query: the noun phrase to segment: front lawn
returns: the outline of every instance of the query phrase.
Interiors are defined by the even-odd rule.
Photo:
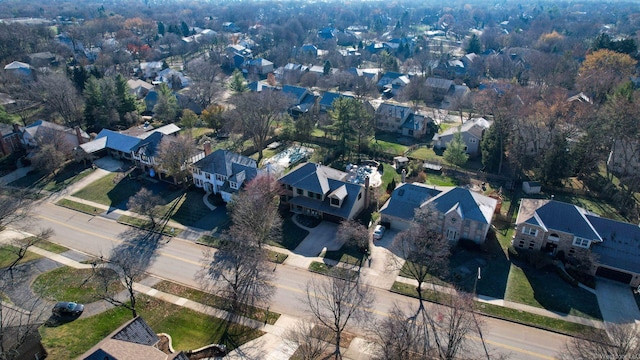
[[[85,213],[91,215],[95,215],[98,213],[98,209],[96,207],[78,202],[71,200],[65,199],[61,199],[55,204],[57,205]],[[102,212],[102,209],[99,210]]]
[[[17,257],[16,253],[17,253],[19,249],[12,245],[2,245],[0,248],[0,269],[9,266]],[[41,256],[29,251],[27,251],[26,255],[20,260],[19,264],[34,260],[41,258]]]
[[[173,346],[176,351],[196,349],[211,344],[221,343],[226,345],[229,351],[241,345],[262,335],[261,331],[233,323],[229,325],[226,321],[153,298],[142,295],[138,295],[138,313],[148,323],[155,333],[168,333],[173,339]],[[41,327],[40,332],[43,344],[51,359],[69,359],[78,357],[131,318],[131,311],[120,306],[91,317],[83,317],[72,322],[62,324],[56,327]]]
[[[364,261],[366,260],[365,256],[361,250],[356,246],[352,246],[345,244],[339,250],[331,251],[326,251],[324,258],[329,259],[348,264],[360,266],[364,265]]]
[[[268,244],[271,245],[284,248],[293,251],[300,244],[309,233],[308,231],[299,227],[293,222],[292,218],[293,214],[288,212],[283,216],[282,233],[282,240],[279,242],[273,242]]]
[[[204,203],[203,199],[204,193],[200,191],[191,190],[178,197],[166,206],[167,209],[172,208],[171,220],[186,226],[194,226],[198,221],[212,212]]]
[[[21,187],[25,188],[30,187],[54,192],[59,191],[89,175],[93,172],[93,169],[82,163],[73,162],[69,162],[54,175],[50,174],[49,175],[36,171],[29,172],[25,177],[15,180],[8,185],[12,186]]]
[[[98,295],[102,285],[101,279],[95,274],[93,269],[76,269],[68,267],[59,267],[37,277],[32,286],[33,291],[41,297],[54,301],[73,301],[85,304],[97,301],[102,298]],[[124,290],[124,287],[119,281],[115,280],[110,283],[109,288],[110,293],[114,294]],[[102,268],[95,271],[107,271],[114,272],[111,269]]]
[[[573,287],[560,278],[554,271],[544,269],[538,270],[526,265],[519,267],[512,263],[509,275],[505,296],[505,300],[516,302],[549,310],[572,315],[601,320],[602,318],[596,296],[587,290],[577,287]]]
[[[115,207],[126,204],[129,198],[142,188],[143,184],[132,178],[121,173],[112,173],[104,177],[95,181],[72,195],[73,196],[108,206]]]

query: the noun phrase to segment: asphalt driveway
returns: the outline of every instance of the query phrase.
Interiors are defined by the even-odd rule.
[[[601,313],[604,321],[614,323],[629,323],[640,322],[640,311],[635,301],[631,287],[629,285],[601,278],[596,278],[596,293]]]

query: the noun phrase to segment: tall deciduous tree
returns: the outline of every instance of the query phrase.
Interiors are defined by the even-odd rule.
[[[360,251],[364,253],[368,253],[369,249],[369,243],[370,235],[368,229],[363,225],[359,222],[355,220],[345,220],[340,223],[336,236],[338,240],[349,245],[357,247]]]
[[[348,323],[363,324],[367,319],[367,313],[365,309],[369,308],[374,300],[374,296],[370,288],[357,280],[353,281],[347,280],[337,277],[330,276],[323,279],[313,279],[307,283],[304,300],[312,316],[323,326],[331,330],[334,336],[332,343],[335,343],[334,359],[342,359],[341,347],[341,337]]]
[[[151,223],[151,230],[155,229],[157,223],[157,219],[160,214],[160,207],[163,203],[162,198],[146,188],[141,188],[135,195],[131,197],[127,203],[127,207],[131,210],[142,215],[147,217]]]
[[[232,102],[235,106],[235,112],[238,123],[244,134],[248,138],[252,139],[254,144],[258,151],[258,163],[263,159],[263,152],[267,139],[272,135],[279,119],[283,116],[284,112],[292,102],[292,98],[277,91],[266,90],[261,92],[250,92],[239,95],[232,98]]]
[[[619,53],[609,50],[599,50],[587,55],[579,70],[579,75],[576,82],[577,87],[584,92],[593,96],[594,102],[601,104],[605,102],[609,94],[620,84],[628,79],[634,71],[637,61],[632,58],[628,55]]]
[[[84,105],[83,99],[71,81],[65,75],[58,73],[53,73],[39,77],[36,86],[43,103],[47,106],[51,114],[58,114],[66,126],[71,127],[80,126],[82,121],[82,116]]]
[[[246,243],[260,248],[267,243],[280,241],[282,224],[282,219],[278,211],[278,204],[281,188],[275,179],[269,175],[259,175],[247,183],[243,190],[236,195],[233,200],[228,206],[231,216],[232,224],[230,231],[233,237]]]
[[[419,311],[424,310],[424,304],[423,287],[427,279],[431,276],[441,276],[446,274],[449,262],[449,241],[432,226],[438,222],[437,216],[432,209],[427,206],[416,211],[414,224],[408,229],[402,232],[395,237],[392,244],[393,252],[387,259],[387,267],[393,271],[403,270],[406,275],[417,281],[418,285],[416,289],[420,303]]]
[[[559,358],[565,360],[583,360],[613,358],[620,359],[632,358],[640,353],[640,327],[636,324],[632,323],[626,324],[606,323],[605,328],[607,336],[602,336],[602,332],[598,329],[590,328],[579,337],[574,337],[565,345],[565,349],[560,354]]]
[[[160,144],[157,156],[157,162],[159,163],[161,170],[165,171],[167,175],[171,176],[176,184],[182,183],[188,185],[186,180],[190,173],[189,164],[191,160],[197,153],[195,142],[190,136],[180,135],[176,138],[168,137],[164,137]]]

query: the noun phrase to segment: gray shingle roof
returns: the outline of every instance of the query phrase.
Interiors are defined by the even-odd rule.
[[[578,237],[591,240],[601,241],[600,237],[586,217],[588,215],[593,215],[586,210],[575,205],[557,201],[551,200],[536,209],[534,214],[527,218],[523,219],[518,219],[518,223],[524,223],[541,226],[550,231],[554,230],[572,234]],[[522,199],[523,202],[529,199]]]
[[[415,210],[420,207],[420,205],[429,199],[439,194],[441,191],[416,183],[403,183],[396,188],[392,193],[388,202],[384,204],[380,211],[381,214],[398,218],[410,220],[414,217]]]
[[[342,181],[346,178],[347,174],[341,171],[322,165],[311,163],[304,163],[279,179],[280,182],[294,187],[321,194],[327,194],[331,190],[328,179],[334,179]]]
[[[426,201],[421,207],[426,206],[433,206],[438,212],[445,213],[454,210],[458,212],[464,219],[468,219],[487,224],[490,224],[498,200],[473,192],[468,189],[459,187],[454,187],[449,190],[445,191]]]
[[[158,150],[159,150],[159,146],[164,136],[161,132],[154,132],[144,139],[140,141],[137,145],[132,148],[131,147],[131,151],[136,152],[143,147],[144,152],[146,156],[152,157],[156,155]]]
[[[195,163],[194,166],[203,171],[214,174],[220,174],[229,177],[242,170],[257,169],[257,166],[255,160],[245,156],[222,149],[219,149]],[[248,178],[249,173],[247,173]]]
[[[112,336],[113,339],[130,342],[143,345],[152,346],[156,344],[159,340],[159,338],[156,334],[141,317],[137,317],[128,325]]]
[[[621,222],[609,219],[591,215],[585,216],[603,240],[601,243],[595,243],[592,247],[592,251],[599,256],[598,262],[604,265],[629,271],[636,273],[640,273],[640,227],[633,224]]]
[[[125,153],[129,153],[133,147],[137,145],[140,141],[139,138],[123,134],[103,128],[93,141],[80,145],[86,152],[91,153],[107,148]]]
[[[330,197],[327,196],[324,201],[322,201],[304,196],[298,196],[294,197],[289,201],[291,204],[298,205],[308,208],[317,210],[323,213],[341,217],[342,218],[347,218],[351,212],[357,200],[357,196],[363,187],[359,185],[333,179],[327,179],[328,185],[330,190],[338,189],[344,186],[346,192],[346,196],[342,201],[341,207],[335,207],[330,205]]]

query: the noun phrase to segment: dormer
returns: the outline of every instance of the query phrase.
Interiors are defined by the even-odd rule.
[[[338,188],[329,194],[330,205],[334,207],[341,207],[343,202],[347,195],[347,190],[345,185],[343,185]]]
[[[246,178],[246,174],[244,170],[235,174],[229,179],[230,187],[233,189],[237,190],[239,189]]]

